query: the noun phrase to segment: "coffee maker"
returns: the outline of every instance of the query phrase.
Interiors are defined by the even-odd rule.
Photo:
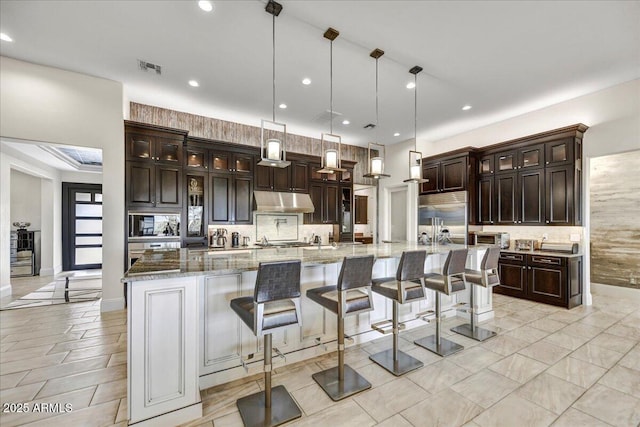
[[[239,247],[240,242],[239,241],[240,237],[239,232],[232,232],[232,247],[235,248]]]

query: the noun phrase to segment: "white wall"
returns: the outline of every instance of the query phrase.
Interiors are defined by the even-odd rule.
[[[31,223],[28,229],[35,230],[40,230],[41,224],[41,179],[37,177],[12,169],[10,179],[11,179],[10,218],[11,223],[18,221]]]
[[[123,101],[123,91],[121,83],[20,61],[0,56],[0,136],[9,138],[56,143],[75,146],[99,148],[103,149],[103,228],[109,231],[103,238],[103,291],[102,310],[123,308],[122,286],[120,282],[124,267],[124,255],[123,238],[125,231],[123,215],[124,199]],[[9,246],[9,212],[0,208],[0,245]],[[2,256],[0,260],[0,283],[5,284],[8,280],[8,257]],[[0,178],[10,180],[10,174],[2,170]]]
[[[606,155],[640,149],[640,78],[632,81],[583,96],[539,110],[481,128],[438,141],[427,141],[418,139],[418,150],[429,156],[468,146],[481,147],[578,123],[584,123],[590,127],[584,135],[583,159],[585,218],[583,230],[585,259],[585,267],[584,271],[586,302],[590,303],[589,285],[590,281],[589,244],[589,235],[588,231],[590,218],[589,207],[589,163],[591,158]],[[406,175],[406,165],[393,162],[388,162],[388,171],[393,177]],[[403,151],[405,157],[407,147],[398,147],[398,151]],[[395,151],[396,145],[386,152]]]

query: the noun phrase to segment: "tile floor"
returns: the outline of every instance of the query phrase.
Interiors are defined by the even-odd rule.
[[[443,359],[413,345],[410,339],[431,333],[433,326],[428,325],[401,335],[402,348],[425,363],[423,368],[402,377],[395,377],[371,362],[369,354],[387,345],[390,337],[348,349],[346,361],[374,384],[372,389],[337,403],[332,402],[312,380],[311,374],[334,364],[335,358],[332,354],[275,370],[274,384],[284,384],[303,410],[303,417],[289,425],[393,426],[637,426],[640,422],[640,304],[594,295],[594,306],[567,310],[496,295],[494,303],[496,317],[482,326],[498,331],[499,336],[482,344],[451,333],[447,330],[462,321],[454,318],[445,322],[447,337],[467,347],[463,352]],[[0,413],[0,425],[95,426],[126,425],[126,317],[125,311],[100,313],[98,301],[0,312],[0,402],[4,403],[71,403],[74,411],[66,413]],[[189,426],[242,426],[235,404],[236,398],[259,391],[263,386],[262,377],[258,375],[202,391],[204,417]]]

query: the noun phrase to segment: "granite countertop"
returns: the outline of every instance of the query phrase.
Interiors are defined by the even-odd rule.
[[[453,244],[449,245],[429,246],[419,245],[414,242],[402,242],[364,245],[344,244],[336,247],[324,246],[319,250],[315,246],[292,248],[247,248],[231,252],[181,249],[168,249],[146,250],[143,255],[125,274],[122,281],[127,282],[164,279],[173,277],[196,276],[205,274],[210,275],[218,275],[240,273],[246,271],[257,270],[260,262],[300,259],[303,265],[328,264],[339,262],[346,256],[363,255],[373,254],[377,258],[399,258],[404,250],[425,250],[429,253],[446,253],[450,250],[464,248],[464,245]],[[480,247],[476,248],[470,246],[469,251],[485,248]]]
[[[533,250],[526,251],[522,250],[518,250],[512,247],[506,249],[501,249],[501,252],[513,253],[518,254],[530,254],[535,255],[548,256],[568,258],[574,258],[584,256],[581,252],[575,254],[560,252]]]

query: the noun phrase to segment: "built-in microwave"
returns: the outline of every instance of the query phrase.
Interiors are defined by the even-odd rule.
[[[128,235],[130,238],[139,237],[176,237],[180,235],[180,214],[176,213],[129,213],[128,220]]]
[[[475,232],[475,245],[483,244],[494,245],[498,245],[501,249],[505,249],[509,248],[510,244],[510,237],[509,233],[503,232]]]

